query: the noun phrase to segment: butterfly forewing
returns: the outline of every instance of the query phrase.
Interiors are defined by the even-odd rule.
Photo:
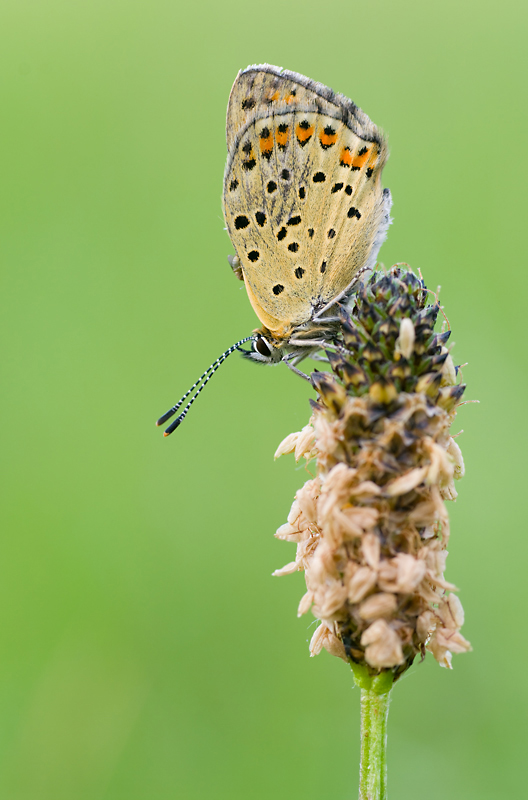
[[[224,185],[224,212],[228,230],[241,262],[250,300],[263,325],[282,337],[293,327],[311,319],[314,313],[348,287],[355,273],[367,263],[388,223],[388,205],[380,184],[380,175],[387,156],[385,143],[377,129],[352,102],[326,88],[294,73],[280,74],[275,68],[251,68],[239,76],[233,88],[228,111],[227,134],[230,147]]]

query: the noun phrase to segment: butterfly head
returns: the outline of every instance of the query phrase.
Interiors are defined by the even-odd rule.
[[[277,339],[266,327],[255,331],[252,340],[251,350],[241,350],[243,356],[249,360],[259,363],[271,365],[279,363],[285,354],[286,350],[286,341],[283,339]]]

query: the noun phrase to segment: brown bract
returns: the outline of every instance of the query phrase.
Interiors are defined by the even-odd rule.
[[[464,614],[454,586],[444,578],[450,522],[444,501],[457,498],[454,480],[464,475],[462,454],[450,431],[464,387],[456,383],[456,369],[445,345],[450,332],[434,333],[439,305],[427,305],[423,283],[410,271],[395,266],[388,275],[375,274],[360,290],[351,313],[342,310],[342,333],[327,354],[332,372],[314,372],[311,380],[318,393],[310,423],[298,433],[291,434],[280,444],[275,457],[289,452],[316,464],[316,475],[297,492],[286,524],[277,530],[276,537],[297,543],[296,559],[274,575],[305,571],[307,591],[299,603],[299,616],[310,610],[321,623],[312,637],[309,650],[313,656],[322,650],[369,667],[372,672],[391,669],[396,677],[409,667],[417,655],[429,650],[442,666],[451,667],[451,654],[471,649],[460,632]]]

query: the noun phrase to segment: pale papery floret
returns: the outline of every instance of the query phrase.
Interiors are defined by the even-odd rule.
[[[344,526],[344,539],[348,533],[352,538],[359,537],[364,541],[363,537],[368,534],[369,531],[376,526],[379,518],[379,512],[377,508],[350,505],[343,508],[338,518]]]
[[[442,371],[442,386],[453,386],[456,384],[457,378],[455,366],[451,355],[448,355],[444,363]],[[443,348],[444,351],[447,348]]]
[[[309,535],[308,529],[305,531],[300,531],[293,526],[288,523],[286,523],[276,530],[275,536],[276,538],[291,542],[300,542],[302,538]]]
[[[366,646],[365,653],[365,659],[370,666],[380,669],[393,667],[402,663],[404,659],[400,638],[394,630],[390,627],[386,621],[382,619],[377,619],[370,627],[366,629],[361,638],[361,644]]]
[[[323,622],[317,628],[312,636],[309,646],[310,654],[312,656],[318,655],[322,650],[324,646],[323,641],[324,641],[324,637],[328,635],[329,631],[327,627]]]
[[[445,449],[436,443],[431,439],[427,438],[424,444],[430,460],[430,464],[425,481],[429,485],[440,483],[443,484],[452,479],[454,470],[453,463],[448,457]]]
[[[289,514],[288,513],[287,522],[291,525],[295,527],[300,531],[299,521],[302,520],[301,511],[298,503],[296,498],[292,504]]]
[[[348,587],[348,598],[351,603],[358,603],[373,589],[376,584],[377,578],[376,572],[369,567],[363,566],[357,570],[349,582]]]
[[[448,648],[453,653],[461,653],[471,651],[471,645],[462,635],[459,631],[446,628],[439,628],[435,633],[436,639],[439,645]]]
[[[325,637],[323,645],[327,652],[331,655],[340,658],[346,662],[348,662],[346,654],[345,648],[341,640],[333,633],[329,631],[329,634]]]
[[[380,496],[383,492],[382,488],[380,487],[372,481],[363,481],[351,487],[350,491],[351,497],[355,499],[356,502],[361,502],[374,497]]]
[[[338,447],[343,437],[342,424],[339,420],[333,423],[328,422],[325,418],[318,416],[314,421],[314,427],[316,438],[317,446],[320,453],[332,454]]]
[[[428,609],[418,616],[416,627],[417,633],[421,641],[426,642],[435,629],[438,621],[435,613],[432,609]]]
[[[319,584],[324,584],[329,578],[334,579],[338,577],[339,573],[337,567],[335,555],[336,551],[327,540],[320,542],[308,564],[308,568],[312,585]]]
[[[312,591],[307,591],[302,597],[298,607],[297,616],[299,617],[303,615],[309,611],[311,606],[313,602],[314,596]]]
[[[437,549],[436,544],[438,543],[431,543],[430,547],[421,549],[418,554],[418,557],[424,560],[428,569],[432,570],[437,575],[442,576],[445,570],[448,551]]]
[[[427,645],[426,648],[435,658],[439,665],[450,670],[452,667],[452,654],[447,647],[441,646],[434,635],[433,636]]]
[[[462,605],[457,595],[451,593],[443,597],[436,612],[439,619],[443,627],[448,628],[453,630],[458,629],[464,624],[464,613]]]
[[[305,518],[311,523],[317,523],[317,498],[320,492],[320,482],[319,478],[315,478],[315,479],[307,481],[301,489],[297,492],[296,497],[297,502],[300,509]]]
[[[274,454],[274,458],[277,459],[282,455],[293,453],[295,449],[300,432],[295,432],[290,434],[281,441]]]
[[[411,594],[420,583],[426,574],[426,566],[424,562],[411,555],[400,553],[395,558],[382,561],[379,567],[378,576],[378,584],[383,591],[388,591]]]
[[[303,457],[309,459],[315,440],[315,432],[313,427],[309,424],[303,428],[299,434],[298,434],[294,452],[296,463]]]
[[[442,589],[433,585],[427,575],[417,588],[417,591],[425,603],[432,605],[437,604],[440,600],[442,596]]]
[[[420,467],[408,471],[408,472],[392,481],[385,486],[385,494],[390,497],[394,497],[405,494],[415,488],[423,482],[428,472],[428,467]]]
[[[392,593],[380,592],[369,597],[360,604],[359,609],[359,614],[361,618],[367,621],[371,621],[379,618],[392,616],[397,607],[397,599],[396,595]]]
[[[328,619],[333,617],[345,604],[347,597],[347,591],[345,586],[338,580],[329,580],[326,584],[320,587],[315,594],[314,602],[318,617]]]
[[[316,630],[312,637],[309,647],[311,657],[319,654],[324,647],[330,654],[339,657],[346,661],[347,659],[345,649],[342,643],[329,627],[323,622]]]
[[[451,480],[445,485],[440,488],[440,493],[443,500],[454,501],[458,497],[458,493],[456,489],[453,481]]]
[[[363,535],[361,548],[364,560],[368,565],[374,569],[378,567],[380,559],[380,541],[377,535],[371,532]]]
[[[465,619],[464,611],[460,600],[457,595],[450,593],[447,598],[447,604],[453,623],[456,628],[461,628],[464,623]]]
[[[427,579],[437,587],[439,587],[442,589],[452,591],[458,591],[457,587],[442,576],[437,574],[432,570],[427,570],[426,573]]]
[[[395,351],[402,354],[406,359],[410,358],[413,352],[415,340],[415,329],[412,320],[407,317],[402,320],[400,327],[400,331],[399,336],[396,342],[396,346]]]
[[[271,576],[278,577],[291,574],[295,572],[299,571],[299,567],[296,561],[294,561],[287,564],[283,567],[274,571]]]
[[[319,542],[319,536],[314,536],[301,542],[297,545],[296,560],[297,565],[300,570],[304,570],[309,567],[315,551]]]
[[[454,469],[454,475],[455,479],[459,479],[463,477],[465,473],[465,468],[464,461],[460,447],[454,439],[450,438],[448,443],[447,452],[453,461]]]
[[[322,492],[323,496],[331,496],[332,501],[338,504],[348,502],[351,489],[357,477],[357,470],[350,468],[346,463],[339,463],[331,469],[325,477]]]

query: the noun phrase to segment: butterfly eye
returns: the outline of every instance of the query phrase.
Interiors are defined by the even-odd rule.
[[[258,336],[254,342],[254,348],[258,353],[267,358],[271,357],[272,351],[266,340],[262,336]]]

